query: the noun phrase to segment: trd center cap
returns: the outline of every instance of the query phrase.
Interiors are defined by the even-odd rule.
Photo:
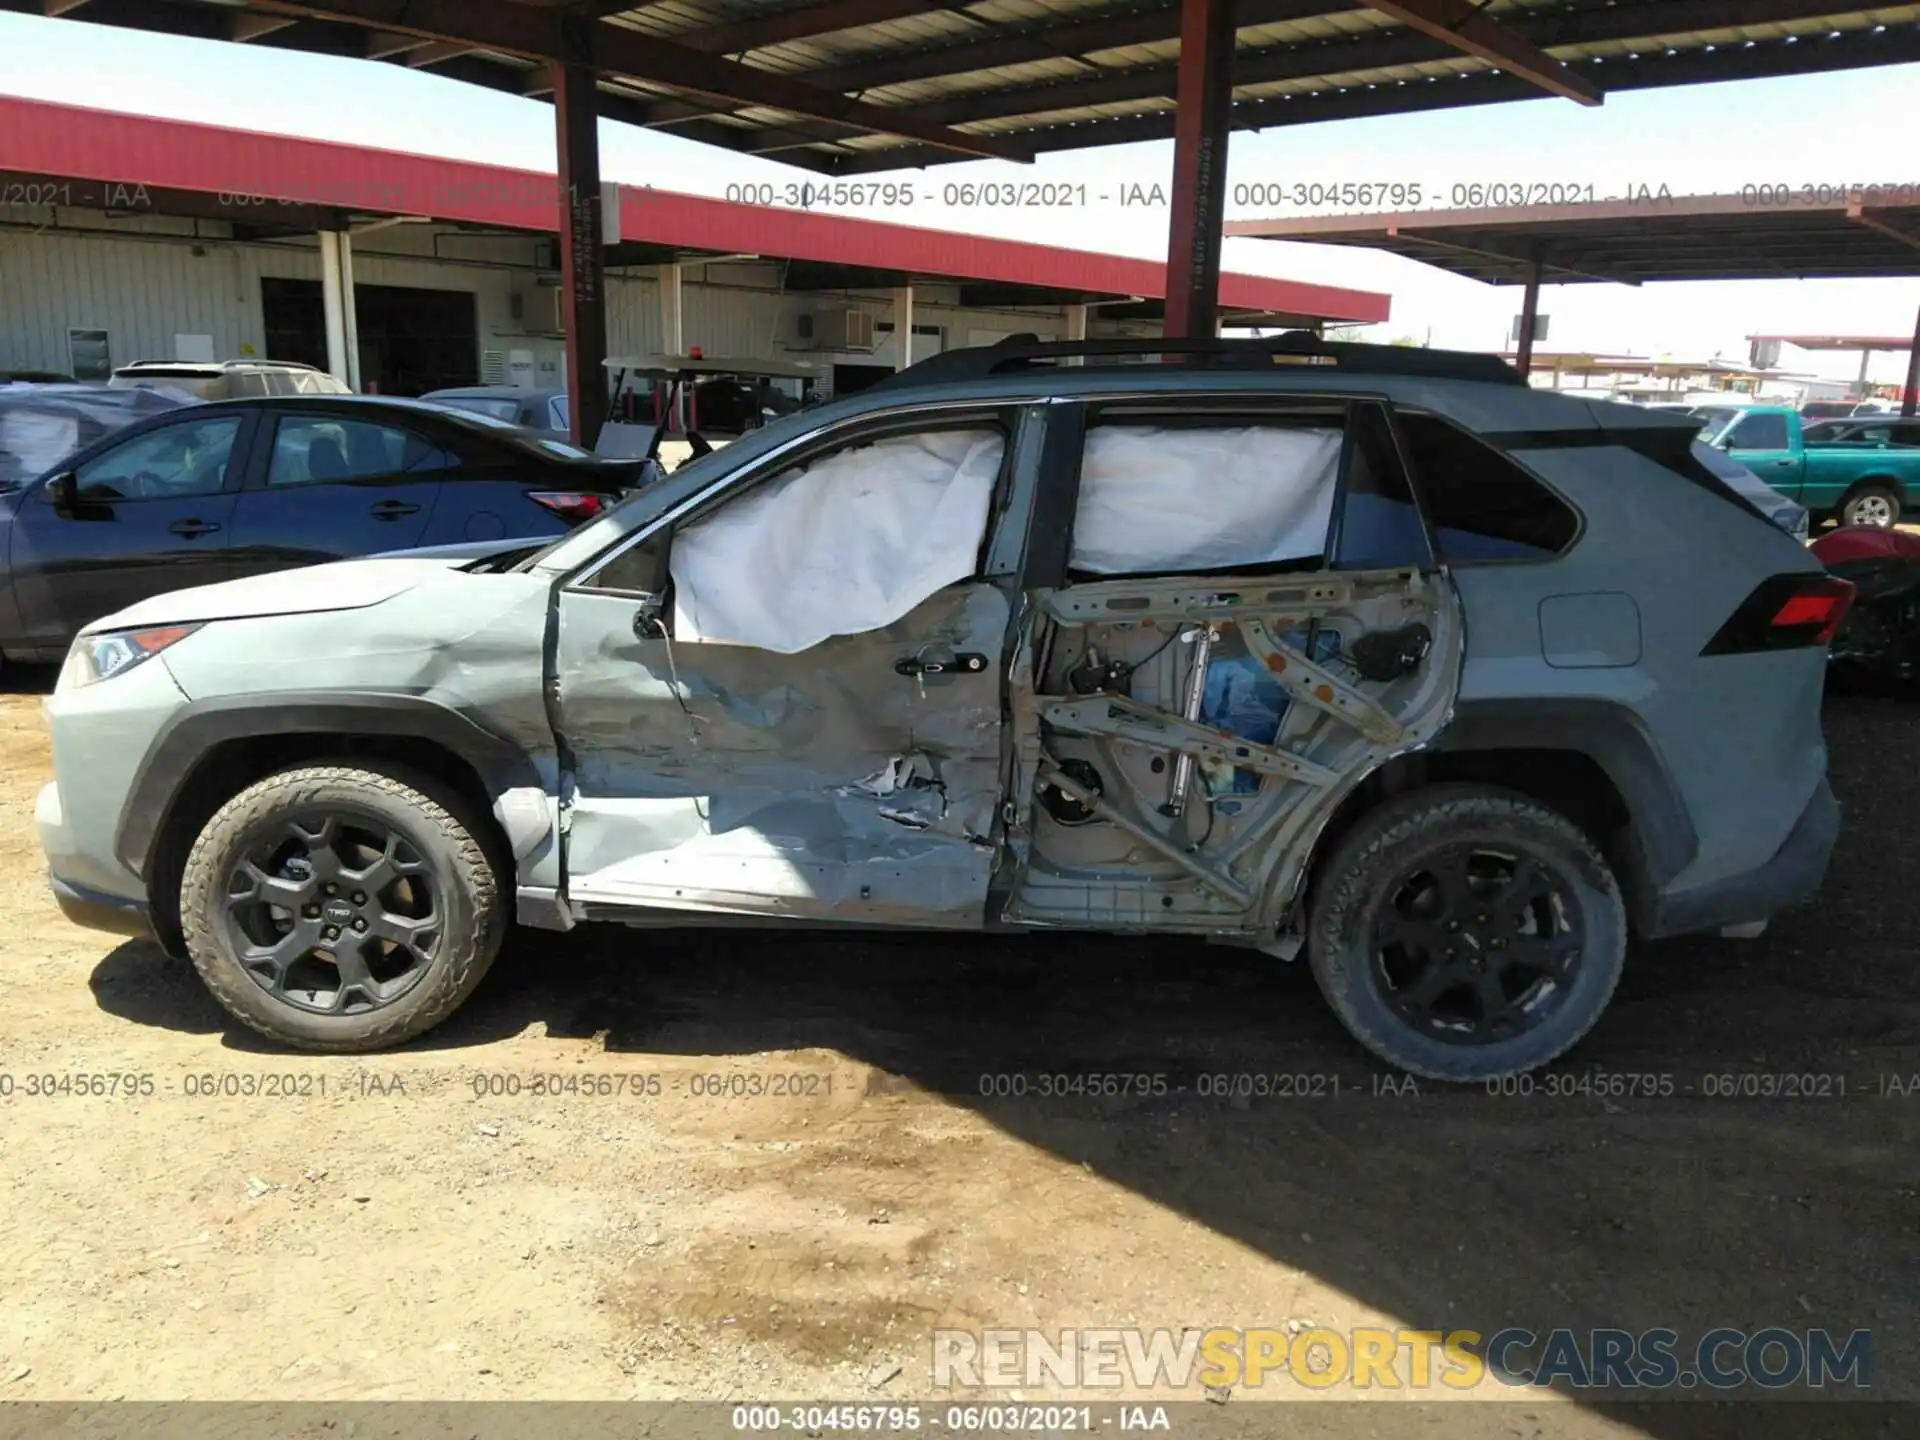
[[[354,907],[344,900],[335,898],[326,902],[322,910],[323,917],[329,922],[338,925],[349,923],[355,915]]]

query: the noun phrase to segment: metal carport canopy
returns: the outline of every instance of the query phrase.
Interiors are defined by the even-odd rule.
[[[1254,219],[1226,223],[1226,235],[1388,250],[1463,276],[1495,284],[1526,284],[1538,264],[1544,284],[1697,280],[1920,276],[1920,181],[1881,187],[1751,187],[1740,195],[1644,196],[1616,200],[1464,210]]]
[[[1227,235],[1385,250],[1491,285],[1526,285],[1518,366],[1529,369],[1539,285],[1606,282],[1633,285],[1661,281],[1920,277],[1920,181],[1875,186],[1749,186],[1739,194],[1688,196],[1642,194],[1626,199],[1488,209],[1281,218],[1228,222]],[[1906,385],[1905,411],[1913,414],[1920,363],[1920,323],[1916,320],[1915,358]]]
[[[554,102],[563,206],[563,271],[576,428],[591,436],[599,422],[582,381],[605,355],[599,272],[599,181],[595,114],[840,176],[981,157],[1026,161],[1043,152],[1175,137],[1164,327],[1175,336],[1210,336],[1215,329],[1229,131],[1549,96],[1597,106],[1607,92],[1920,61],[1920,5],[1844,6],[1837,0],[1204,0],[417,0],[0,0],[4,8],[192,36],[387,61]]]
[[[551,96],[551,61],[592,65],[601,115],[833,174],[855,174],[993,155],[1011,158],[1172,136],[1179,75],[1182,0],[577,0],[0,0],[0,8],[257,45],[379,60],[522,95]],[[1236,0],[1232,5],[1231,128],[1260,128],[1561,95],[1597,103],[1602,93],[1920,61],[1920,3],[1870,6],[1827,0],[1412,0],[1368,5],[1342,0]]]

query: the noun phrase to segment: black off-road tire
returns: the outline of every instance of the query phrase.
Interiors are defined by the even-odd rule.
[[[1492,1080],[1541,1067],[1567,1051],[1597,1022],[1611,998],[1623,967],[1628,938],[1625,905],[1611,868],[1593,843],[1566,818],[1521,793],[1475,784],[1439,784],[1405,794],[1368,813],[1339,842],[1317,874],[1309,912],[1311,969],[1326,1000],[1352,1035],[1381,1060],[1420,1077],[1462,1083]],[[1374,981],[1373,922],[1396,879],[1427,853],[1463,844],[1484,844],[1543,860],[1566,880],[1580,911],[1585,934],[1576,975],[1561,1005],[1535,1028],[1482,1045],[1450,1043],[1424,1033],[1395,1011]]]
[[[1868,482],[1846,496],[1836,515],[1837,522],[1843,526],[1863,525],[1878,528],[1894,528],[1900,524],[1903,516],[1903,500],[1898,490],[1890,485]],[[1861,518],[1862,502],[1881,501],[1888,508],[1891,518],[1883,521],[1879,518]]]
[[[211,994],[236,1019],[269,1038],[301,1050],[336,1053],[367,1052],[399,1044],[438,1025],[473,992],[496,957],[508,926],[500,894],[500,876],[512,870],[488,850],[489,829],[473,803],[432,777],[404,767],[342,762],[313,764],[272,774],[240,791],[210,818],[190,850],[181,882],[181,926],[191,960]],[[409,990],[387,1005],[359,1014],[317,1015],[280,1000],[253,979],[236,958],[222,911],[223,885],[251,835],[289,814],[330,811],[337,807],[347,813],[370,812],[405,837],[427,864],[436,890],[448,912],[428,969]]]

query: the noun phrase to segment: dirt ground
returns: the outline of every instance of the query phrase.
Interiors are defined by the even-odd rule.
[[[30,812],[49,763],[37,694],[17,684],[0,708],[0,1060],[0,1376],[0,1399],[952,1398],[930,1388],[933,1329],[1395,1325],[1402,1328],[1820,1326],[1872,1330],[1875,1396],[1915,1397],[1920,1215],[1920,706],[1896,699],[1833,700],[1828,729],[1848,826],[1821,904],[1781,918],[1760,941],[1673,941],[1637,951],[1609,1016],[1558,1075],[1669,1076],[1665,1097],[1399,1089],[1343,1036],[1302,969],[1202,945],[605,931],[518,936],[474,1000],[443,1029],[399,1054],[338,1060],[276,1054],[225,1020],[190,973],[152,947],[71,928],[47,898]],[[1679,1421],[1623,1423],[1536,1390],[1485,1434],[1679,1434]],[[1166,1076],[1163,1096],[984,1097],[998,1077],[1068,1073]],[[1844,1099],[1711,1098],[1715,1076],[1844,1076]],[[1234,1102],[1199,1094],[1205,1075],[1316,1076],[1314,1096]],[[28,1095],[29,1076],[123,1076],[120,1095]]]

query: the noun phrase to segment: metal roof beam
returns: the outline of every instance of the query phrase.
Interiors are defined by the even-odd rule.
[[[1369,0],[1369,7],[1450,46],[1526,80],[1541,89],[1591,107],[1602,103],[1603,95],[1599,88],[1543,51],[1505,25],[1489,17],[1473,0]]]
[[[1523,279],[1535,263],[1549,275],[1566,275],[1577,279],[1638,286],[1641,279],[1627,272],[1590,264],[1583,259],[1576,263],[1560,260],[1543,246],[1535,253],[1524,250],[1509,250],[1477,236],[1474,244],[1446,240],[1420,232],[1394,229],[1388,234],[1401,241],[1495,262],[1512,268],[1516,282]],[[1548,278],[1546,283],[1560,283]]]
[[[1790,45],[1774,40],[1750,48],[1684,51],[1669,56],[1651,49],[1637,58],[1610,58],[1603,67],[1612,93],[1685,85],[1920,62],[1920,26],[1902,25],[1876,36],[1865,30],[1843,32],[1839,37]],[[1390,114],[1413,113],[1540,98],[1540,92],[1525,81],[1499,70],[1482,70],[1440,79],[1312,91],[1236,101],[1231,122],[1236,129],[1264,129]],[[1008,133],[1038,153],[1164,139],[1172,133],[1172,112],[1168,110],[1072,123],[1048,122]],[[897,168],[947,164],[949,156],[921,145],[905,146],[843,155],[832,161],[833,173],[847,176]],[[1751,0],[1757,15],[1781,0]],[[1591,10],[1581,17],[1598,22]]]
[[[1105,71],[1089,77],[976,91],[915,106],[923,120],[946,124],[1031,115],[1173,95],[1176,67],[1171,63]],[[1347,40],[1309,45],[1283,44],[1236,52],[1233,83],[1239,87],[1420,64],[1452,58],[1452,48],[1417,31],[1375,31]],[[1541,47],[1634,39],[1729,24],[1726,0],[1659,0],[1627,9],[1590,9],[1515,16],[1508,23],[1521,35]],[[1767,23],[1804,14],[1810,0],[1753,0],[1746,23]]]
[[[402,63],[412,68],[425,68],[472,53],[477,47],[459,42],[431,42],[410,49],[402,56]]]
[[[1858,200],[1848,202],[1846,214],[1856,224],[1914,250],[1920,253],[1920,235],[1898,224],[1883,211],[1866,209]]]
[[[704,26],[675,34],[670,38],[676,43],[710,53],[737,54],[825,34],[867,26],[950,8],[939,0],[824,0],[732,23]]]
[[[229,38],[237,43],[246,43],[274,33],[299,22],[290,17],[242,12],[234,15],[230,23]]]
[[[382,31],[373,31],[367,36],[364,49],[364,58],[371,60],[384,59],[411,51],[420,49],[431,43],[422,37]]]
[[[602,71],[739,105],[766,106],[860,131],[891,135],[970,157],[1030,160],[1031,152],[1016,142],[997,137],[975,136],[919,121],[909,107],[879,106],[852,99],[843,94],[620,27],[587,20],[584,27],[571,24],[577,17],[518,3],[498,3],[484,8],[456,0],[319,0],[315,3],[269,0],[255,8],[286,14],[347,22],[544,61],[578,62],[582,40],[591,49],[593,62]]]
[[[1098,10],[1092,18],[1065,25],[1053,19],[1017,30],[1005,26],[995,38],[977,38],[906,54],[898,54],[803,73],[809,82],[836,89],[861,90],[1031,62],[1041,41],[1052,53],[1077,55],[1176,39],[1180,32],[1180,6],[1176,4],[1114,16]],[[1234,21],[1238,29],[1315,17],[1363,8],[1357,0],[1238,0]]]
[[[797,73],[811,83],[853,91],[1041,60],[1078,59],[1081,53],[1178,38],[1179,6],[1120,15],[1107,21],[1039,27],[996,24],[985,38],[846,66]],[[1042,109],[1174,96],[1176,65],[1110,69],[1081,62],[1086,78],[986,92],[915,105],[915,113],[925,119],[930,111],[982,119],[1037,113]],[[1238,0],[1233,23],[1241,29],[1357,8],[1340,0]],[[675,125],[711,112],[678,102],[661,102],[653,124]],[[808,140],[828,139],[814,127],[796,125],[795,132]],[[1235,83],[1244,85],[1240,68],[1246,57],[1235,59]],[[921,7],[960,13],[956,4]],[[1055,104],[1056,93],[1068,92],[1075,98]],[[1081,99],[1082,86],[1092,98]]]

